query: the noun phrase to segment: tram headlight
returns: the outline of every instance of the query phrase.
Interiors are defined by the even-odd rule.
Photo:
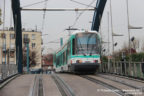
[[[98,60],[94,60],[94,63],[98,63]]]
[[[76,60],[76,63],[82,63],[82,60]]]

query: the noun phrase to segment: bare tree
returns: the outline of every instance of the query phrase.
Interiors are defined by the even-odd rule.
[[[31,51],[30,49],[29,54],[29,61],[30,67],[32,67],[36,66],[38,57],[36,52],[35,51]],[[27,50],[26,52],[25,48],[23,48],[23,66],[27,66]]]
[[[144,42],[143,40],[141,47],[141,51],[144,52]]]

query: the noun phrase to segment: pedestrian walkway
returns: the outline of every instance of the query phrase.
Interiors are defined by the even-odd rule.
[[[0,96],[29,96],[29,92],[31,87],[32,86],[35,75],[22,75],[13,80],[4,87],[5,88],[0,89]]]

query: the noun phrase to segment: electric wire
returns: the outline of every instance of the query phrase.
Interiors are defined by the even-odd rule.
[[[42,1],[30,4],[22,6],[22,8],[25,7],[29,7],[35,5],[42,3],[44,3],[48,1],[49,0],[46,0]]]
[[[84,11],[80,13],[79,14],[76,18],[72,26],[71,27],[75,26],[79,19],[82,15],[84,12],[87,12],[85,11]],[[94,0],[85,8],[89,8],[96,0]]]
[[[82,5],[91,7],[96,8],[94,6],[88,5],[75,0],[69,0],[72,2]]]

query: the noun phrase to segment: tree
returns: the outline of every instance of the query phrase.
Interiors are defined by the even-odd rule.
[[[144,39],[141,46],[141,51],[144,52]]]
[[[33,67],[37,65],[37,58],[38,60],[37,55],[35,51],[31,51],[30,49],[29,54],[29,61],[30,67]],[[23,48],[23,65],[24,67],[27,66],[27,52],[25,48]]]

